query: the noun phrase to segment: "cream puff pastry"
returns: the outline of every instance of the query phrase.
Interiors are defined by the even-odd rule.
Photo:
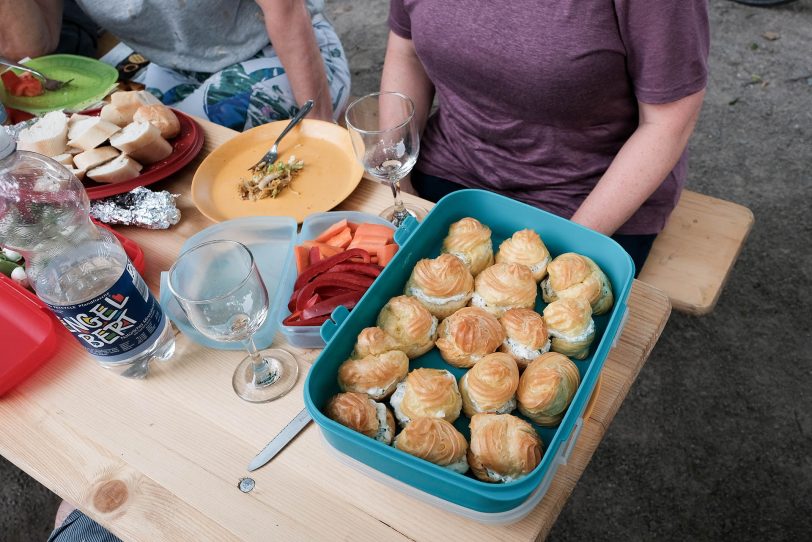
[[[541,356],[528,365],[520,379],[517,395],[518,403],[520,412],[536,423],[543,426],[553,426],[559,423],[571,402],[580,383],[579,371],[573,362],[563,354],[550,352]]]
[[[551,344],[546,323],[541,315],[530,309],[512,309],[505,312],[500,321],[506,337],[499,349],[502,352],[511,355],[518,365],[519,369],[523,370],[532,360],[550,350]]]
[[[469,467],[467,460],[468,443],[463,435],[450,423],[443,419],[423,417],[412,420],[398,435],[394,443],[395,447],[405,452],[464,475]]]
[[[495,258],[495,263],[516,263],[526,265],[530,270],[536,283],[541,280],[547,275],[547,266],[551,259],[550,253],[538,234],[529,228],[515,232],[512,236],[501,243]]]
[[[551,340],[551,350],[578,359],[584,359],[588,356],[590,347],[596,335],[596,330],[589,302],[584,298],[562,298],[552,302],[544,308],[543,315]]]
[[[438,336],[435,343],[444,360],[455,367],[468,368],[487,355],[495,352],[505,338],[503,330],[496,317],[482,309],[475,307],[467,307],[459,310],[441,322],[438,331]]]
[[[522,478],[528,474],[540,463],[542,455],[542,443],[537,433],[529,423],[511,414],[480,413],[473,416],[470,423],[471,434],[468,459],[473,474],[480,480],[487,482],[511,482]]]
[[[330,418],[347,427],[385,444],[391,444],[396,430],[395,422],[392,412],[383,404],[375,401],[365,394],[354,392],[338,393],[330,399],[325,409],[325,414]]]
[[[510,355],[502,353],[494,353],[484,357],[462,376],[459,383],[463,412],[470,417],[478,413],[489,412],[503,414],[512,412],[516,407],[516,400],[515,395],[519,382],[519,373],[517,364]]]
[[[378,327],[369,327],[362,330],[359,334],[351,357],[356,359],[365,357],[369,355],[378,355],[388,351],[397,350],[399,346],[396,339]]]
[[[430,417],[441,418],[453,423],[459,416],[462,404],[456,378],[449,371],[429,368],[419,368],[410,372],[404,381],[399,383],[390,400],[391,405],[399,422],[403,425],[408,424],[412,419],[422,417]]]
[[[481,308],[500,318],[507,310],[515,308],[534,308],[537,294],[537,285],[528,267],[522,264],[508,263],[498,263],[486,269],[475,278],[475,290],[470,304]]]
[[[377,326],[394,338],[400,349],[411,359],[415,358],[425,353],[433,347],[437,332],[438,319],[434,316],[414,297],[406,296],[398,296],[389,300],[378,315]]]
[[[364,393],[376,400],[381,400],[391,395],[399,382],[407,375],[409,361],[407,355],[397,349],[377,355],[371,355],[358,359],[348,359],[339,366],[338,373],[338,384],[342,391]]]
[[[476,219],[468,217],[451,224],[442,246],[442,252],[451,254],[459,258],[471,273],[475,277],[486,268],[493,264],[493,249],[491,239],[491,230]]]
[[[404,293],[417,299],[435,316],[441,319],[447,317],[457,310],[467,305],[473,293],[474,285],[473,277],[460,259],[450,254],[442,254],[434,259],[422,259],[415,266],[405,287]]]
[[[547,266],[548,278],[541,282],[543,300],[548,303],[561,298],[585,297],[591,305],[593,314],[598,315],[604,314],[610,310],[614,301],[611,285],[607,277],[594,261],[587,257],[576,253],[566,253],[558,256]]]

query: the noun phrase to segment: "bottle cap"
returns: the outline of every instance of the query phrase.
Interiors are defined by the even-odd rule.
[[[14,138],[8,133],[4,127],[0,126],[0,160],[4,159],[13,153],[16,149],[16,142]]]

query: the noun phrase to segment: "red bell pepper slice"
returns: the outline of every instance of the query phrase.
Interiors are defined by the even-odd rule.
[[[366,250],[356,248],[345,251],[328,258],[321,260],[315,264],[311,265],[300,274],[294,285],[294,291],[299,289],[319,275],[326,271],[335,265],[351,258],[361,258],[364,263],[369,263],[371,259],[370,255]]]
[[[353,290],[360,290],[364,291],[374,282],[374,277],[345,273],[332,273],[322,275],[307,284],[301,289],[296,297],[295,306],[296,310],[303,310],[305,304],[314,294],[320,286],[338,286]]]
[[[324,273],[326,274],[348,272],[375,277],[379,276],[383,269],[381,266],[370,263],[369,264],[363,263],[342,263],[336,265]]]
[[[308,308],[304,309],[302,315],[305,320],[311,319],[319,316],[328,315],[338,306],[342,305],[348,309],[353,308],[364,294],[364,291],[356,291],[326,299]]]
[[[296,315],[295,319],[293,314],[283,320],[283,324],[289,326],[318,326],[322,324],[328,320],[330,316],[326,315],[320,316],[309,319],[304,320],[298,319],[300,315]]]

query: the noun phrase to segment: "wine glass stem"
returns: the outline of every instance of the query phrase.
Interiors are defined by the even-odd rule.
[[[267,362],[258,351],[253,340],[253,337],[249,337],[245,342],[245,346],[252,361],[253,371],[253,385],[260,386],[268,385],[276,381],[279,377],[278,373],[272,372]]]
[[[393,222],[398,225],[408,216],[408,212],[403,204],[400,194],[400,178],[392,178],[389,183],[392,190],[394,201]]]

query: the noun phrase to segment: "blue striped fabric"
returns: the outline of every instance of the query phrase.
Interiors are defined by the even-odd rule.
[[[59,527],[54,530],[48,538],[48,542],[121,542],[121,540],[94,521],[77,510],[73,510]]]

